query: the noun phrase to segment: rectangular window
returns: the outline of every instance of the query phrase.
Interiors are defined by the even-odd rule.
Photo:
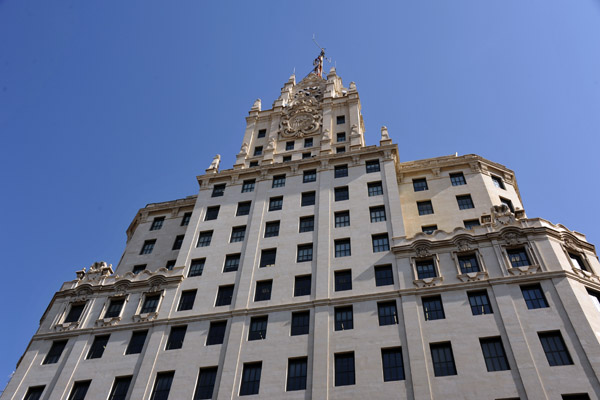
[[[532,309],[547,308],[548,306],[547,300],[546,300],[541,287],[539,284],[534,284],[532,285],[521,286],[521,290],[528,309]]]
[[[286,148],[285,146],[286,151],[294,150],[295,141],[287,141],[286,144]]]
[[[94,340],[87,355],[86,359],[92,359],[101,358],[109,340],[110,335],[99,335],[95,336]]]
[[[335,291],[346,291],[352,289],[352,283],[351,270],[344,270],[342,271],[335,271],[334,274],[335,287]]]
[[[584,262],[582,257],[578,254],[572,253],[573,252],[568,252],[569,257],[574,267],[577,268],[581,270],[587,271],[588,270]]]
[[[142,352],[146,339],[149,330],[143,330],[141,331],[136,331],[132,332],[132,335],[125,353],[126,355],[133,354],[138,354]]]
[[[466,183],[465,177],[464,176],[462,172],[457,172],[459,173],[453,173],[449,174],[452,186],[456,186],[465,185]]]
[[[241,192],[242,193],[253,192],[255,187],[255,179],[252,179],[248,180],[244,180],[242,185]]]
[[[459,209],[461,210],[474,208],[474,205],[470,195],[463,195],[459,196],[456,196],[457,201]]]
[[[507,249],[507,254],[512,267],[515,268],[531,265],[529,258],[526,251],[524,247],[513,249]]]
[[[166,400],[168,399],[171,387],[175,372],[173,371],[167,372],[158,372],[150,400]]]
[[[165,218],[166,217],[155,217],[150,228],[150,231],[156,230],[160,230],[162,228]]]
[[[177,311],[182,311],[189,310],[193,309],[194,302],[196,297],[197,291],[195,288],[194,290],[190,290],[182,291]]]
[[[288,370],[286,387],[286,391],[305,390],[307,381],[307,357],[302,357],[300,358],[290,358],[288,361]]]
[[[212,220],[216,220],[218,216],[220,208],[220,206],[213,206],[211,207],[207,207],[206,212],[205,219],[203,220],[207,221]]]
[[[51,347],[44,360],[42,364],[44,365],[57,363],[68,341],[66,340],[59,340],[57,341],[53,341]]]
[[[430,344],[430,349],[432,357],[434,371],[434,375],[437,377],[455,375],[457,374],[452,349],[450,342],[446,342],[444,343]]]
[[[508,199],[500,197],[500,200],[502,204],[506,205],[509,209],[510,211],[514,213],[515,211],[512,201]]]
[[[197,247],[206,247],[210,245],[211,243],[213,232],[212,230],[208,231],[203,231],[199,233],[199,238],[197,243]]]
[[[275,188],[284,187],[286,182],[286,175],[284,174],[280,175],[277,175],[273,176],[272,187],[273,188]]]
[[[344,153],[346,151],[346,147],[344,146],[338,146],[340,147],[336,147],[336,153]]]
[[[282,161],[283,163],[292,161],[292,156],[290,155],[286,155],[288,156],[283,156]]]
[[[401,347],[394,347],[396,348],[381,349],[382,357],[382,361],[384,382],[401,380],[405,379],[403,363],[403,359]]]
[[[340,132],[342,133],[337,133],[336,136],[337,142],[342,142],[346,141],[346,136],[345,132]]]
[[[263,146],[255,146],[253,156],[258,156],[262,155],[263,150]]]
[[[315,182],[317,174],[315,169],[311,170],[307,170],[303,172],[303,183]]]
[[[33,387],[29,387],[26,393],[24,400],[40,400],[42,395],[45,388],[45,386],[37,386]]]
[[[177,250],[181,249],[182,244],[184,239],[184,235],[180,235],[176,236],[173,246],[172,245],[172,250]]]
[[[279,196],[277,197],[271,197],[269,203],[269,210],[267,211],[273,211],[282,210],[283,200],[283,196]]]
[[[335,201],[341,201],[348,200],[349,198],[349,191],[347,186],[343,187],[337,187],[334,189]]]
[[[339,115],[341,116],[336,116],[336,124],[339,125],[344,124],[345,122],[345,116],[343,115]]]
[[[309,148],[313,146],[313,138],[306,138],[304,141],[304,148]]]
[[[335,331],[348,330],[353,329],[353,306],[344,306],[342,307],[335,307],[334,311],[335,315]]]
[[[334,241],[335,252],[335,256],[336,258],[340,257],[351,256],[351,245],[350,240],[349,238],[345,238],[343,239],[339,239]]]
[[[311,275],[303,275],[295,277],[294,292],[294,297],[300,296],[311,295]]]
[[[170,260],[166,262],[165,268],[168,270],[173,270],[173,269],[175,266],[176,260]]]
[[[260,301],[266,301],[271,299],[272,285],[272,280],[266,280],[264,281],[257,281],[256,286],[256,288],[254,300],[255,302]]]
[[[386,221],[386,217],[385,208],[384,206],[376,206],[374,207],[370,207],[370,219],[371,223],[378,222]]]
[[[380,170],[380,165],[379,160],[370,160],[366,161],[366,173],[372,173],[379,172]]]
[[[434,231],[438,230],[438,229],[437,225],[429,225],[425,226],[422,226],[421,228],[423,233],[430,235],[433,234]]]
[[[310,192],[304,192],[302,193],[301,202],[301,206],[307,206],[314,205],[315,203],[316,194],[314,190]]]
[[[432,202],[428,200],[429,201],[423,201],[417,202],[418,211],[419,215],[425,215],[434,214],[434,211],[432,206]]]
[[[473,219],[471,220],[467,220],[463,221],[465,229],[472,229],[475,227],[480,226],[480,223],[478,219]]]
[[[72,390],[68,399],[69,400],[84,400],[89,388],[91,381],[87,380],[89,381],[78,381],[74,383]]]
[[[383,190],[382,183],[383,182],[380,181],[376,182],[372,182],[368,183],[368,196],[371,197],[381,195],[383,195]]]
[[[428,187],[426,178],[422,178],[418,179],[413,179],[413,186],[414,192],[416,192],[428,190]]]
[[[257,138],[264,138],[266,135],[266,129],[259,129],[258,131]]]
[[[309,232],[314,231],[314,216],[307,216],[305,217],[300,217],[299,224],[299,231],[300,233],[305,232]]]
[[[433,259],[427,259],[423,260],[416,261],[417,279],[425,279],[435,277],[437,277],[437,275]]]
[[[310,152],[305,152],[303,153],[302,154],[302,159],[307,159],[312,157],[312,153]]]
[[[86,303],[79,303],[77,304],[71,304],[70,309],[63,322],[66,323],[70,323],[79,321],[80,318],[83,311],[85,307]]]
[[[467,293],[472,313],[474,315],[492,314],[493,312],[488,296],[487,291],[484,290],[482,291],[469,292]]]
[[[226,255],[223,272],[233,272],[237,271],[240,263],[240,259],[241,255],[240,253],[235,253],[237,254],[230,254]]]
[[[212,196],[210,197],[220,197],[224,195],[224,191],[226,186],[226,184],[217,184],[213,186]]]
[[[341,227],[350,226],[350,215],[349,211],[340,211],[334,213],[334,217],[335,227]]]
[[[591,300],[598,312],[600,312],[600,293],[591,289],[587,288],[587,291],[589,296]]]
[[[378,252],[389,251],[389,240],[387,232],[386,234],[382,234],[372,235],[372,240],[373,252]]]
[[[144,302],[140,311],[140,314],[146,313],[150,313],[155,312],[158,306],[158,304],[160,300],[160,294],[156,294],[158,295],[146,295],[145,298]]]
[[[112,389],[109,396],[109,400],[125,400],[129,387],[132,378],[133,377],[129,376],[124,377],[116,377]],[[31,399],[30,397],[26,397],[26,399]]]
[[[243,226],[238,226],[232,227],[232,230],[230,240],[231,243],[238,242],[242,242],[245,237],[246,227],[245,225]]]
[[[243,367],[242,378],[240,389],[240,396],[259,394],[259,390],[261,374],[262,366],[262,362],[255,362],[253,363],[244,363]]]
[[[188,212],[183,215],[181,223],[181,226],[185,226],[189,225],[190,219],[191,221],[192,212]]]
[[[114,318],[119,316],[123,307],[125,300],[125,298],[120,297],[122,298],[115,298],[111,299],[108,307],[104,315],[104,318]]]
[[[354,352],[350,352],[348,353],[337,353],[334,355],[335,365],[335,386],[355,385],[355,369]]]
[[[251,201],[246,201],[242,202],[239,202],[237,207],[236,216],[240,216],[249,215],[251,206]]]
[[[193,400],[199,400],[212,399],[217,375],[218,367],[208,367],[200,368],[199,376],[197,385]]]
[[[205,258],[200,258],[202,259],[193,259],[191,262],[188,277],[200,276],[202,275],[205,263]]]
[[[249,163],[249,167],[251,168],[253,167],[257,167],[259,164],[259,162],[257,161],[252,161]]]
[[[424,316],[425,320],[428,321],[441,319],[445,319],[445,315],[442,302],[441,296],[437,296],[423,297],[422,300]]]
[[[493,183],[495,187],[505,190],[505,186],[503,181],[500,177],[492,175],[491,174],[491,178]]]
[[[260,261],[259,268],[274,266],[276,261],[276,248],[272,248],[274,249],[263,249],[261,252],[261,257]]]
[[[179,349],[182,348],[185,336],[187,330],[187,326],[183,325],[185,326],[180,326],[172,327],[166,344],[165,350]]]
[[[153,250],[154,246],[156,242],[156,239],[152,239],[154,240],[146,240],[144,243],[142,248],[140,252],[140,255],[151,254]]]
[[[379,325],[382,326],[389,325],[398,324],[397,306],[395,301],[389,301],[377,303],[378,311],[378,315]]]
[[[297,262],[305,262],[312,261],[313,251],[313,247],[312,243],[308,244],[298,245],[297,250]]]
[[[565,343],[559,330],[550,332],[539,332],[538,335],[550,366],[572,365],[573,363]]]
[[[310,315],[310,311],[302,311],[298,312],[292,312],[291,319],[291,329],[290,336],[304,335],[309,333]]]
[[[509,364],[505,352],[502,342],[500,337],[494,337],[490,338],[483,338],[479,339],[487,369],[488,372],[510,370]]]
[[[457,256],[461,273],[464,274],[481,271],[477,258],[476,254],[465,255]]]
[[[257,317],[252,317],[250,321],[250,325],[248,337],[248,341],[259,340],[266,339],[267,326],[268,322],[268,316],[259,316]]]
[[[222,344],[224,341],[225,334],[227,326],[227,321],[214,321],[210,323],[209,330],[207,337],[206,346]]]
[[[390,265],[382,265],[380,266],[375,266],[374,268],[375,274],[376,286],[385,286],[394,284],[392,266]]]
[[[577,394],[562,394],[561,396],[562,400],[590,400],[590,398],[588,394],[586,393],[581,393]]]
[[[348,167],[345,163],[344,165],[336,165],[334,168],[334,178],[338,178],[347,177],[348,175]]]
[[[216,301],[215,306],[221,306],[230,305],[232,301],[233,293],[234,289],[234,285],[225,285],[223,286],[219,286]]]

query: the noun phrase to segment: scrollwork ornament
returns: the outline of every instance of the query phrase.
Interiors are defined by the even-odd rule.
[[[428,248],[425,246],[419,246],[415,249],[416,255],[419,258],[426,257],[431,255]]]

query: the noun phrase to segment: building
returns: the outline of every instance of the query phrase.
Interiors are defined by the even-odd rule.
[[[324,80],[317,70],[297,83],[292,75],[270,110],[263,110],[258,99],[249,112],[241,149],[232,169],[219,170],[220,157],[216,156],[204,175],[198,176],[199,193],[183,199],[151,204],[139,211],[127,231],[127,246],[116,270],[101,262],[80,271],[54,295],[1,400],[229,399],[248,396],[264,399],[591,399],[600,397],[600,279],[600,265],[593,246],[581,234],[539,218],[526,217],[514,173],[506,167],[476,155],[455,155],[402,163],[385,126],[378,146],[366,146],[360,101],[355,83],[345,87],[333,68]]]

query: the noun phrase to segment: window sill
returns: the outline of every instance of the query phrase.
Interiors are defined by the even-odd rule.
[[[513,268],[509,268],[508,271],[511,275],[515,276],[524,275],[530,275],[535,273],[541,271],[541,269],[540,265],[527,265],[529,266],[525,266]]]
[[[487,271],[477,271],[479,272],[474,272],[462,274],[457,275],[458,279],[462,281],[463,282],[471,282],[476,281],[487,280],[489,277]]]
[[[95,323],[96,326],[102,327],[109,326],[113,326],[117,324],[122,319],[119,315],[119,317],[113,317],[98,319]]]
[[[55,330],[60,331],[64,331],[76,329],[79,325],[79,321],[74,321],[76,322],[68,322],[62,323],[55,325]]]
[[[413,281],[414,285],[420,288],[437,286],[441,284],[443,281],[443,277],[433,277],[429,278],[419,279]]]
[[[136,322],[142,322],[151,321],[157,318],[158,314],[158,312],[150,312],[152,313],[147,313],[137,314],[133,316],[133,320]]]

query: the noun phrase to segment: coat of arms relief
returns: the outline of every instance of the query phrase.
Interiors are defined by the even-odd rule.
[[[280,135],[284,138],[299,138],[307,136],[319,134],[322,126],[322,112],[320,108],[320,102],[322,99],[325,86],[325,81],[321,78],[313,74],[311,74],[300,82],[294,89],[291,102],[283,108],[279,130]]]

